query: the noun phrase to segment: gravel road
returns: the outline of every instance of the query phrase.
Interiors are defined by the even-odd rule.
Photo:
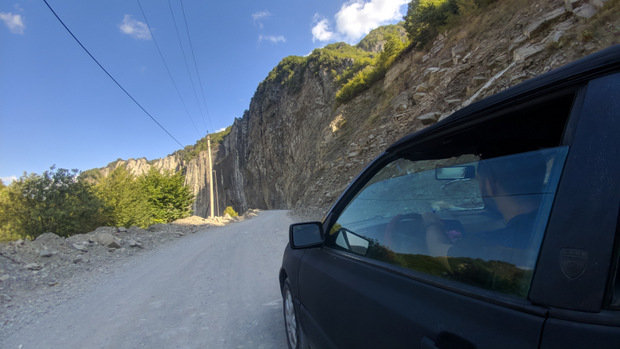
[[[36,304],[45,309],[7,337],[0,346],[7,349],[54,348],[286,348],[286,341],[281,311],[282,304],[277,277],[283,251],[287,241],[288,226],[294,219],[284,211],[264,211],[254,218],[222,227],[208,229],[168,243],[165,247],[134,258],[116,272],[98,276],[88,287],[82,288],[68,300],[60,304]],[[24,313],[33,313],[25,308]]]

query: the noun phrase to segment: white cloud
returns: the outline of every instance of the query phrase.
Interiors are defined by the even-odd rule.
[[[329,28],[329,21],[325,18],[318,14],[314,14],[314,20],[313,20],[315,24],[312,29],[313,41],[327,41],[331,40],[334,36],[334,32]]]
[[[343,4],[340,10],[335,16],[336,29],[335,32],[329,30],[329,22],[325,19],[317,21],[315,16],[315,25],[312,30],[313,36],[313,40],[328,41],[335,39],[353,42],[357,41],[373,29],[379,26],[401,20],[403,16],[401,12],[401,7],[409,3],[409,0],[352,0]]]
[[[125,34],[129,35],[134,38],[137,39],[147,40],[151,39],[151,34],[147,25],[144,23],[137,20],[133,19],[131,15],[126,14],[121,24],[119,24],[120,31]]]
[[[255,20],[253,21],[257,21],[261,19],[266,18],[272,15],[269,11],[265,10],[263,11],[259,11],[255,13],[252,14],[252,18]]]
[[[285,37],[281,35],[277,36],[269,35],[260,35],[259,38],[259,42],[266,41],[272,42],[274,44],[286,42],[286,38]]]
[[[10,176],[6,177],[0,177],[0,179],[5,185],[9,185],[10,184],[14,181],[18,180],[18,177],[16,176]]]
[[[24,34],[25,27],[22,16],[18,14],[14,14],[10,12],[0,12],[0,20],[2,20],[12,33],[17,34]]]
[[[269,11],[265,10],[261,11],[259,11],[255,13],[252,14],[252,18],[253,18],[255,24],[258,24],[260,28],[263,28],[263,25],[262,20],[272,16],[272,15]]]

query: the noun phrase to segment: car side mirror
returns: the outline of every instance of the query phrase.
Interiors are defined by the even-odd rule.
[[[289,232],[289,243],[292,248],[296,249],[314,247],[318,246],[323,243],[323,227],[322,223],[318,222],[308,222],[306,223],[298,223],[290,225]]]

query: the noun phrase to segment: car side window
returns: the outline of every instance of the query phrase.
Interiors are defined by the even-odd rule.
[[[438,159],[418,160],[401,157],[387,164],[372,177],[343,210],[326,236],[326,246],[417,271],[504,293],[526,297],[543,235],[567,151],[567,147],[558,147],[491,158],[484,158],[474,154]]]

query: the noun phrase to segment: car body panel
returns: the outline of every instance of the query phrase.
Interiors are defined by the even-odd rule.
[[[581,109],[576,133],[568,157],[565,169],[541,252],[539,262],[547,267],[535,275],[530,297],[535,302],[543,303],[554,307],[594,312],[601,310],[606,289],[610,262],[615,238],[620,190],[620,99],[620,73],[591,81],[587,88],[584,103]],[[567,275],[566,264],[572,261],[582,263],[583,273],[579,275]],[[549,289],[556,290],[550,294]]]
[[[425,339],[435,342],[440,334],[451,334],[460,347],[464,347],[463,343],[472,343],[479,348],[537,348],[544,320],[544,313],[536,315],[525,312],[516,312],[511,308],[467,296],[404,276],[394,277],[394,273],[378,266],[372,266],[347,254],[325,248],[307,250],[299,270],[300,298],[304,299],[305,317],[313,318],[312,323],[320,324],[328,338],[321,342],[333,341],[336,347],[373,348],[418,347]],[[364,336],[353,336],[352,333],[360,333]],[[507,344],[502,341],[507,338],[511,339]],[[488,328],[497,329],[490,334]]]

